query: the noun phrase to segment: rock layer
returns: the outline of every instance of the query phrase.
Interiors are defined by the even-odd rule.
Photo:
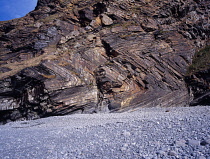
[[[39,0],[36,9],[22,18],[4,22],[0,22],[0,88],[0,121],[5,122],[11,120],[31,119],[53,115],[63,115],[73,113],[86,113],[122,111],[140,106],[171,106],[188,104],[190,100],[190,94],[184,80],[188,66],[192,63],[192,58],[195,52],[209,43],[209,10],[210,2],[206,0],[191,0],[187,1],[169,0],[162,1],[128,0],[121,1],[115,0],[90,0],[86,1],[76,0]]]
[[[186,81],[188,85],[190,94],[191,96],[190,105],[194,106],[199,105],[209,105],[210,101],[210,89],[209,91],[210,82],[209,75],[210,71],[209,69],[207,70],[201,71],[194,74],[186,77]]]
[[[209,105],[210,103],[210,79],[209,75],[210,71],[210,46],[206,46],[206,47],[202,49],[197,52],[196,53],[193,59],[193,61],[189,68],[188,67],[187,75],[185,78],[186,83],[191,97],[190,101],[190,105],[194,106],[197,105]]]

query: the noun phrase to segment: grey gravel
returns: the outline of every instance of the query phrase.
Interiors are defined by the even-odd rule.
[[[158,108],[142,108],[132,112],[105,114],[81,114],[58,117],[52,117],[30,121],[22,121],[10,123],[0,126],[0,158],[3,159],[85,159],[169,159],[210,159],[210,106],[199,106],[197,107]]]
[[[200,141],[198,140],[189,140],[188,143],[189,145],[194,146],[199,146],[200,145]]]

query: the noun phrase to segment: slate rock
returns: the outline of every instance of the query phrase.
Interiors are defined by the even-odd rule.
[[[101,19],[103,24],[105,25],[109,25],[113,24],[113,20],[108,16],[105,14],[101,14]]]
[[[203,146],[209,145],[210,143],[210,139],[206,139],[200,142],[202,143],[199,143]]]

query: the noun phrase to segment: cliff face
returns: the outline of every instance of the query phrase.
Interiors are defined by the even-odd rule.
[[[108,0],[90,0],[86,1],[76,0],[39,0],[36,9],[22,18],[0,23],[0,120],[4,122],[10,120],[33,119],[50,115],[63,115],[73,113],[87,113],[121,111],[141,106],[171,106],[188,104],[191,98],[184,79],[186,74],[187,68],[191,63],[195,52],[209,43],[209,37],[210,29],[209,24],[210,2],[206,0],[190,0],[186,1],[178,0]]]
[[[191,105],[195,106],[196,105],[209,105],[210,103],[210,46],[208,46],[198,51],[194,56],[193,61],[189,68],[188,67],[187,75],[185,78],[186,83],[191,97],[190,104]]]

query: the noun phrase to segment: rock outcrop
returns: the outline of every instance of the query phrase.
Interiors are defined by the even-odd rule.
[[[137,107],[162,106],[172,106],[189,104],[191,97],[185,82],[185,78],[188,67],[192,62],[195,52],[209,44],[209,37],[210,29],[209,24],[210,2],[206,0],[158,0],[154,1],[148,0],[90,0],[86,1],[76,0],[39,0],[36,9],[22,18],[4,22],[0,22],[0,111],[0,121],[4,122],[25,119],[34,119],[51,115],[62,115],[74,113],[87,113],[123,111]]]
[[[196,53],[193,59],[193,61],[189,68],[188,67],[187,75],[185,78],[186,83],[188,87],[191,98],[190,101],[190,105],[194,106],[197,105],[209,105],[210,103],[210,60],[210,46],[207,46]]]

